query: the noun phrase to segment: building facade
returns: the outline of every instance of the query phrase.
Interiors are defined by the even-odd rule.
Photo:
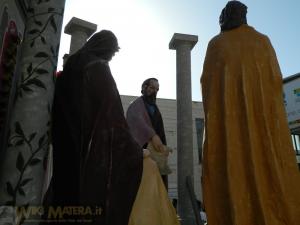
[[[288,124],[291,132],[292,140],[294,149],[295,149],[297,161],[300,170],[300,73],[298,73],[284,78],[283,81],[283,89],[284,93],[283,93],[285,108],[286,108]]]

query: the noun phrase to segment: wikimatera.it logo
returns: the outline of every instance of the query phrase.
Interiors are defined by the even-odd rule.
[[[102,215],[102,208],[97,206],[93,207],[87,206],[50,206],[46,207],[40,206],[0,206],[0,224],[10,223],[13,224],[21,224],[24,222],[85,222],[92,222],[93,218],[98,217]]]

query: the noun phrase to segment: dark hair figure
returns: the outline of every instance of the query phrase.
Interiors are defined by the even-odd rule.
[[[130,104],[126,113],[126,118],[131,132],[133,136],[137,142],[141,147],[151,149],[153,144],[154,149],[161,153],[167,153],[167,145],[162,116],[160,111],[156,103],[157,92],[159,91],[159,84],[157,78],[148,78],[142,83],[141,90],[142,95]],[[166,188],[168,191],[168,174],[171,172],[166,164],[165,169],[160,168],[160,171]],[[151,145],[148,144],[151,142]]]
[[[258,32],[252,27],[247,25],[246,13],[248,8],[239,1],[229,1],[222,11],[220,18],[221,33],[214,37],[208,44],[201,80],[204,112],[205,116],[205,136],[203,148],[203,199],[209,225],[251,225],[255,224],[274,225],[298,225],[300,212],[300,174],[298,170],[283,102],[282,77],[274,49],[268,37]]]
[[[143,153],[141,149],[131,136],[124,114],[118,90],[110,70],[108,63],[119,49],[117,39],[111,31],[103,30],[92,36],[82,48],[68,59],[61,75],[57,78],[53,111],[53,147],[54,153],[53,192],[53,200],[54,206],[77,206],[90,207],[95,215],[71,215],[68,219],[90,219],[86,224],[109,225],[127,225],[132,207],[140,184],[143,164]]]
[[[166,144],[166,140],[163,122],[161,114],[156,104],[156,97],[159,90],[159,84],[157,78],[149,78],[143,82],[141,89],[142,95],[130,104],[126,114],[126,118],[132,135],[140,147],[144,149],[144,159],[142,180],[132,211],[129,223],[128,225],[179,225],[180,223],[176,214],[176,210],[168,196],[167,189],[168,191],[168,174],[172,172],[167,163],[168,152],[170,151]]]
[[[242,3],[238,1],[231,1],[227,3],[225,8],[223,9],[219,18],[220,28],[221,26],[221,31],[231,30],[240,26],[243,24],[247,24],[247,20],[246,16],[247,12],[247,6]]]
[[[149,78],[145,80],[142,84],[141,89],[141,93],[144,94],[145,90],[151,83],[151,81],[159,82],[158,81],[158,79],[154,78]]]
[[[141,92],[145,101],[149,103],[150,104],[155,104],[156,102],[156,98],[158,90],[159,92],[159,87],[158,85],[158,89],[153,91],[150,94],[149,89],[153,90],[153,84],[158,84],[158,80],[155,78],[148,78],[142,83]]]

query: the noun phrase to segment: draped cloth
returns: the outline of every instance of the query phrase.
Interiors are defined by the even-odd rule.
[[[274,50],[267,36],[263,35],[248,25],[243,25],[238,28],[220,33],[210,41],[208,46],[201,79],[203,102],[205,114],[205,137],[203,149],[203,188],[204,204],[207,214],[209,225],[300,225],[300,174],[297,167],[283,102],[282,77]]]
[[[176,212],[169,198],[158,169],[156,164],[149,156],[145,156],[143,164],[143,173],[141,182],[130,216],[129,225],[180,225]]]
[[[86,224],[93,225],[127,225],[132,207],[141,181],[143,162],[143,156],[142,149],[131,136],[124,114],[118,90],[106,61],[89,55],[89,60],[82,66],[81,71],[76,70],[76,60],[81,57],[75,55],[67,65],[62,75],[57,79],[53,112],[53,146],[54,150],[53,193],[53,206],[88,206],[92,208],[102,208],[102,214],[87,218],[92,220]]]
[[[146,109],[144,101],[142,97],[139,97],[133,102],[129,105],[126,115],[126,118],[131,132],[133,136],[139,145],[142,147],[151,140],[152,137],[156,134],[155,130],[152,125],[151,120]]]

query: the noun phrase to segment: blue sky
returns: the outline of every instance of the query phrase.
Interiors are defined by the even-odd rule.
[[[192,52],[192,97],[194,101],[201,101],[200,78],[207,45],[210,39],[219,33],[218,19],[221,11],[228,1],[222,0],[66,0],[66,5],[63,27],[74,16],[89,21],[98,25],[98,31],[104,29],[112,30],[118,38],[121,49],[110,63],[112,72],[121,95],[140,95],[140,88],[142,81],[149,77],[157,77],[160,82],[159,98],[176,99],[176,54],[174,50],[169,50],[168,45],[174,33],[181,33],[197,35],[199,39]],[[299,39],[300,33],[300,0],[290,0],[283,1],[275,0],[246,0],[242,2],[248,6],[248,24],[260,32],[266,34],[270,39],[276,52],[283,76],[284,77],[300,72],[300,43]],[[62,33],[59,61],[59,70],[61,67],[63,54],[68,53],[70,40],[70,36]]]

